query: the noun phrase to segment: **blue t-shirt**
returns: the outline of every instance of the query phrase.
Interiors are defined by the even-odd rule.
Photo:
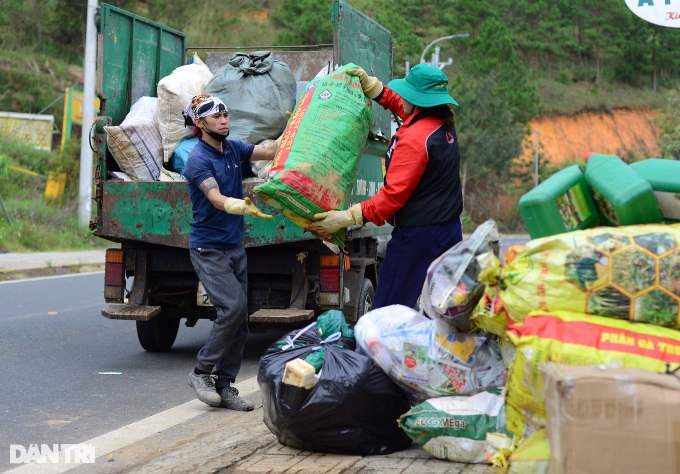
[[[209,248],[230,249],[239,245],[245,233],[244,216],[228,214],[214,206],[200,189],[199,185],[208,178],[213,177],[217,183],[221,194],[228,197],[243,199],[242,177],[240,165],[241,161],[249,161],[255,146],[236,140],[224,140],[223,145],[223,153],[201,140],[197,144],[189,155],[184,173],[188,181],[192,204],[193,214],[193,220],[191,224],[190,243],[190,248]]]

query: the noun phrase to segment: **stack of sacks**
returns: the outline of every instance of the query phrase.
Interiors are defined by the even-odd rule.
[[[355,328],[357,343],[361,351],[367,353],[404,391],[415,406],[400,418],[400,425],[410,437],[435,457],[457,462],[476,463],[490,463],[507,458],[515,443],[506,428],[503,388],[506,382],[507,368],[502,356],[498,335],[502,334],[507,324],[504,313],[494,310],[500,266],[497,256],[499,236],[494,221],[488,221],[476,229],[472,236],[447,251],[430,265],[420,299],[424,314],[403,306],[395,305],[373,310],[360,318]]]
[[[680,364],[680,332],[648,324],[637,324],[622,320],[562,311],[536,311],[529,314],[522,323],[511,325],[506,333],[518,349],[509,370],[506,402],[508,429],[511,433],[525,437],[545,426],[545,399],[543,378],[539,369],[541,365],[550,362],[572,365],[605,365],[644,369],[655,372],[664,372],[667,364]]]
[[[539,366],[547,362],[586,366],[604,364],[663,372],[668,364],[680,363],[680,299],[680,225],[640,225],[584,230],[533,240],[505,267],[501,281],[501,295],[504,306],[513,322],[508,328],[507,336],[516,347],[516,354],[509,371],[506,403],[509,431],[518,436],[527,436],[545,426],[544,389]]]
[[[135,181],[183,181],[181,176],[163,168],[163,164],[168,162],[178,144],[191,133],[191,129],[185,127],[181,111],[193,96],[201,93],[212,75],[207,67],[194,52],[191,63],[177,68],[169,75],[160,80],[158,86],[158,97],[141,97],[132,106],[121,125],[104,127],[107,137],[107,147],[117,164],[125,175],[117,174],[117,178],[128,179]]]

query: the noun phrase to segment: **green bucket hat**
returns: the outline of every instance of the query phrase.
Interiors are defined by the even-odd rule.
[[[388,83],[388,87],[394,91],[407,101],[418,107],[431,107],[444,104],[449,104],[458,105],[457,101],[450,96],[448,92],[448,79],[444,73],[436,67],[428,64],[418,64],[413,67],[405,78],[401,79],[394,79]]]

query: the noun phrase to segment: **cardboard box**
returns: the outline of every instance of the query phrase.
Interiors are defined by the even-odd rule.
[[[592,366],[572,366],[549,363],[541,366],[546,392],[547,433],[551,451],[550,473],[588,473],[680,473],[680,379],[671,374],[659,374],[638,369],[615,369]]]

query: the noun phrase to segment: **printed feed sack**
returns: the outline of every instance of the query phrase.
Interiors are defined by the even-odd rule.
[[[487,463],[487,433],[495,433],[508,434],[505,429],[505,418],[504,397],[501,387],[481,392],[471,396],[455,396],[430,399],[412,408],[399,418],[399,425],[409,437],[435,457],[455,462],[470,463]]]
[[[311,80],[290,118],[269,174],[270,180],[254,189],[273,207],[282,209],[284,215],[303,228],[307,228],[315,214],[326,211],[346,209],[355,180],[360,156],[367,140],[371,119],[371,102],[363,93],[358,77],[346,74],[346,69],[357,68],[350,63],[323,77]],[[332,235],[323,236],[344,247],[344,229]]]
[[[622,367],[638,368],[655,372],[665,372],[668,363],[673,370],[680,365],[680,332],[657,326],[563,311],[544,312],[536,311],[529,314],[522,323],[509,325],[506,335],[517,348],[508,373],[506,405],[508,431],[519,436],[527,436],[545,426],[545,399],[542,374],[539,369],[542,364],[549,362],[580,366],[605,364]]]
[[[619,227],[603,227],[571,232],[533,240],[504,269],[500,285],[503,304],[512,320],[520,323],[530,311],[540,309],[546,311],[562,310],[646,323],[677,329],[680,327],[680,224],[670,225],[651,224]]]

